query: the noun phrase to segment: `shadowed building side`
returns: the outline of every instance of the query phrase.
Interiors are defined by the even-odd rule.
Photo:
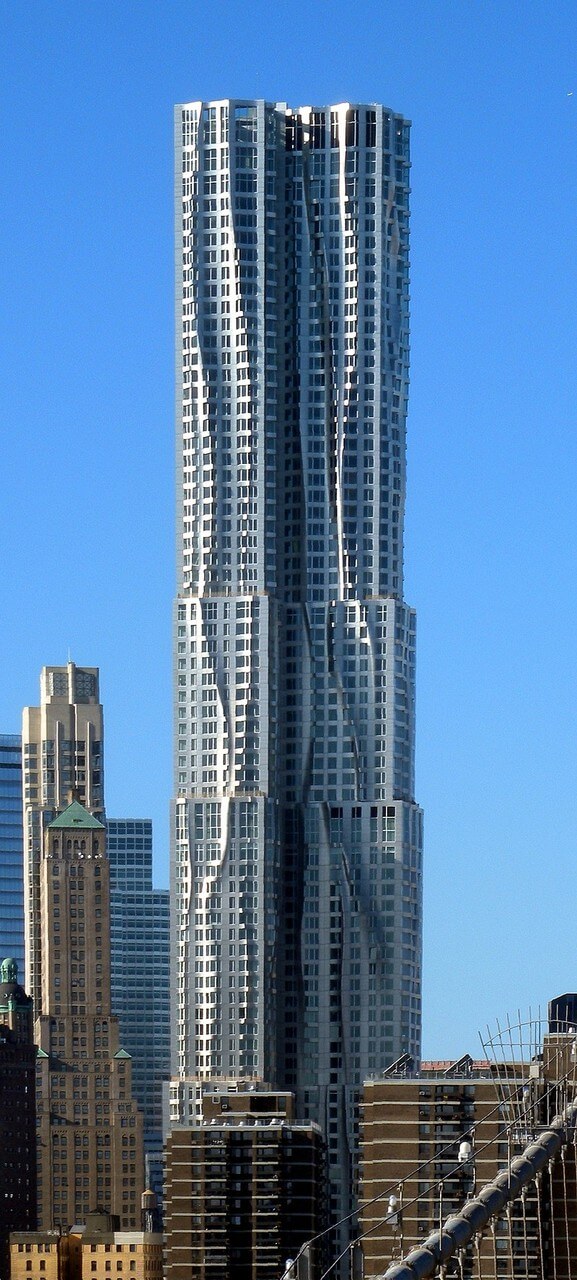
[[[17,964],[11,957],[0,964],[0,1280],[9,1280],[8,1238],[11,1231],[35,1230],[37,1220],[36,1117],[35,1088],[36,1066],[36,1049],[33,1038],[32,1001],[19,984]]]

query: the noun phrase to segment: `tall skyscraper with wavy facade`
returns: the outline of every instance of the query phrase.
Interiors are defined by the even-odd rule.
[[[173,1063],[181,1098],[213,1077],[259,1077],[296,1093],[298,1114],[320,1122],[329,1142],[333,1213],[348,1209],[355,1144],[354,1097],[360,1083],[406,1051],[418,1058],[420,1046],[421,891],[422,816],[414,798],[415,614],[403,599],[403,539],[408,348],[409,125],[402,117],[376,104],[290,109],[284,104],[227,100],[187,103],[176,109],[178,586],[175,608],[175,790],[171,871],[175,1011],[178,1026]]]

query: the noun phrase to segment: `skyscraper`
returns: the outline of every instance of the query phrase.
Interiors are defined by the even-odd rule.
[[[33,998],[36,1018],[41,1011],[42,976],[41,959],[40,862],[45,828],[56,814],[68,804],[71,790],[97,819],[103,818],[103,718],[99,695],[98,669],[81,668],[69,661],[66,667],[43,667],[41,674],[41,698],[39,707],[26,707],[23,712],[24,836],[24,912],[26,967],[26,988]]]
[[[23,895],[23,838],[22,815],[22,754],[21,739],[19,735],[0,734],[0,948],[2,953],[16,960],[20,974],[24,974],[24,918]]]
[[[170,1076],[170,1000],[169,891],[153,889],[152,860],[152,822],[147,819],[108,819],[107,824],[107,843],[110,871],[111,996],[113,1009],[118,1018],[122,1044],[131,1054],[133,1061],[132,1078],[133,1092],[143,1113],[145,1156],[147,1160],[147,1184],[152,1184],[158,1196],[162,1194],[163,1086]]]
[[[335,1214],[349,1208],[354,1148],[354,1097],[360,1081],[405,1051],[419,1057],[422,818],[414,799],[415,615],[403,600],[403,539],[408,342],[409,123],[376,104],[290,110],[285,104],[225,100],[184,104],[176,109],[177,467],[178,580],[175,613],[175,791],[171,871],[177,1034],[173,1066],[180,1079],[255,1075],[296,1093],[298,1115],[319,1121],[329,1141]]]
[[[38,1217],[41,1230],[82,1221],[95,1206],[119,1215],[122,1229],[139,1229],[143,1183],[142,1117],[131,1094],[131,1056],[119,1043],[118,1019],[111,1013],[110,984],[110,904],[106,828],[82,804],[75,800],[45,828],[40,870],[40,893],[42,956],[42,1014],[36,1019],[35,1036],[39,1049],[37,1101],[38,1109]]]

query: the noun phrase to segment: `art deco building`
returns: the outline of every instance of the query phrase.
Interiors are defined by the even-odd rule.
[[[283,1275],[288,1257],[294,1258],[306,1241],[317,1235],[324,1224],[324,1146],[318,1125],[293,1121],[293,1097],[277,1095],[264,1085],[245,1088],[222,1081],[214,1093],[203,1095],[201,1123],[191,1128],[174,1129],[168,1137],[166,1151],[166,1280],[267,1280]],[[319,1248],[311,1250],[309,1280],[317,1280],[321,1254]]]
[[[0,734],[0,954],[9,956],[16,961],[20,975],[24,976],[24,917],[23,894],[23,838],[22,815],[22,749],[20,735]]]
[[[18,982],[17,962],[7,957],[0,966],[0,1280],[9,1280],[8,1240],[10,1231],[34,1230],[36,1223],[36,1199],[37,1181],[36,1158],[36,1113],[35,1096],[36,1050],[33,1039],[32,1002]]]
[[[131,1056],[119,1045],[118,1020],[111,1014],[109,870],[105,826],[76,799],[45,828],[43,854],[39,865],[41,929],[42,1013],[36,1021],[35,1035],[39,1048],[38,1079],[39,1227],[44,1230],[85,1221],[87,1214],[97,1206],[119,1216],[122,1229],[139,1229],[143,1178],[142,1118],[131,1095]]]
[[[175,791],[171,869],[176,1040],[173,1067],[180,1080],[257,1076],[296,1093],[297,1115],[319,1121],[330,1144],[334,1213],[349,1210],[355,1141],[354,1094],[364,1077],[405,1051],[420,1054],[421,813],[414,800],[415,614],[403,599],[403,540],[408,349],[409,124],[376,103],[290,110],[285,104],[227,100],[187,103],[176,110],[176,225],[178,457],[178,591],[175,609]]]
[[[41,1000],[42,984],[41,961],[40,863],[44,832],[47,824],[67,803],[71,788],[90,812],[98,818],[103,818],[103,718],[99,695],[98,669],[81,668],[70,662],[65,667],[43,667],[41,674],[41,699],[39,707],[24,708],[22,741],[24,786],[24,907],[26,962],[26,988],[33,997],[35,1017],[42,1011]]]

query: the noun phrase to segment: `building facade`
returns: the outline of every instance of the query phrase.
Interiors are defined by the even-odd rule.
[[[44,1231],[86,1221],[87,1214],[97,1206],[118,1215],[122,1229],[139,1230],[144,1178],[142,1117],[131,1094],[131,1056],[119,1043],[118,1019],[111,1014],[109,870],[105,826],[76,800],[45,828],[43,853],[40,863],[42,1013],[36,1021],[35,1036],[39,1048],[37,1092],[38,1130],[38,1227]]]
[[[48,1280],[70,1280],[73,1273],[73,1263],[70,1254],[70,1245],[68,1236],[64,1235],[58,1230],[42,1232],[16,1231],[10,1234],[10,1280],[24,1280],[28,1277],[42,1274]]]
[[[317,1235],[324,1224],[324,1145],[318,1125],[294,1122],[292,1096],[274,1094],[265,1084],[247,1089],[223,1080],[215,1091],[203,1096],[201,1122],[193,1127],[172,1129],[166,1145],[166,1280],[266,1280],[283,1275],[288,1257],[294,1258],[306,1241]],[[319,1280],[321,1251],[311,1250],[309,1278]]]
[[[11,1266],[11,1280],[31,1280],[31,1276],[42,1276],[49,1280],[110,1280],[112,1274],[119,1280],[163,1280],[162,1235],[144,1230],[120,1231],[116,1216],[99,1211],[88,1213],[85,1225],[76,1224],[67,1232],[52,1231],[12,1234],[10,1244]]]
[[[133,1059],[132,1081],[133,1093],[143,1114],[147,1182],[160,1198],[162,1194],[163,1086],[170,1076],[170,976],[169,891],[153,889],[152,857],[152,822],[146,819],[108,819],[107,824],[107,845],[110,869],[111,1006],[118,1017],[121,1040]]]
[[[104,813],[103,748],[103,718],[99,695],[99,674],[97,668],[80,668],[70,661],[65,667],[43,667],[40,680],[40,706],[24,708],[22,738],[23,760],[24,886],[24,914],[26,969],[26,988],[33,997],[36,1018],[42,1010],[40,870],[44,832],[51,819],[67,805],[72,791],[93,815],[100,819]]]
[[[414,800],[415,615],[403,599],[403,531],[405,492],[405,424],[408,382],[408,254],[409,124],[376,104],[290,110],[284,104],[227,100],[189,103],[176,109],[178,592],[175,608],[175,790],[171,871],[176,1039],[172,1069],[181,1080],[256,1076],[295,1092],[298,1115],[318,1121],[329,1141],[333,1182],[332,1211],[340,1217],[350,1208],[354,1160],[356,1091],[364,1077],[406,1051],[419,1055],[420,1022],[422,814]]]
[[[393,1071],[365,1084],[362,1097],[360,1138],[362,1269],[363,1280],[381,1280],[385,1273],[476,1196],[514,1163],[575,1096],[575,1032],[545,1035],[541,1052],[527,1061],[473,1061],[467,1054],[457,1062],[423,1063],[418,1071],[409,1060],[401,1074]],[[514,1191],[512,1201],[476,1239],[446,1264],[445,1274],[463,1277],[481,1275],[488,1280],[537,1280],[549,1275],[570,1280],[577,1264],[577,1186],[575,1146],[571,1141],[537,1181]]]
[[[32,1002],[18,982],[18,969],[15,960],[11,957],[4,960],[0,968],[0,1280],[9,1280],[9,1235],[11,1231],[35,1230],[37,1217],[36,1201],[37,1187],[35,1078],[36,1074],[36,1049],[33,1036]]]
[[[14,959],[18,966],[19,973],[24,976],[24,933],[22,790],[22,748],[20,735],[1,734],[0,739],[0,952]]]

